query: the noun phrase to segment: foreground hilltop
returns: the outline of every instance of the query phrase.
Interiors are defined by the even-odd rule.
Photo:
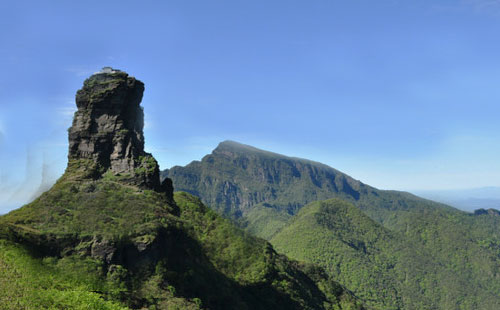
[[[252,234],[265,238],[280,252],[292,258],[317,264],[325,268],[330,275],[350,290],[366,304],[377,309],[500,309],[500,218],[495,211],[478,211],[475,215],[404,192],[380,190],[359,181],[329,166],[313,161],[281,155],[231,141],[224,141],[200,161],[195,161],[184,167],[177,166],[162,172],[163,177],[171,178],[176,189],[197,195],[206,204],[239,224]]]
[[[121,71],[108,69],[88,78],[76,96],[77,109],[69,135],[68,165],[65,172],[52,188],[33,202],[0,218],[0,304],[9,309],[363,309],[353,295],[331,279],[321,268],[309,264],[294,262],[282,255],[277,254],[268,242],[248,235],[204,206],[198,198],[186,193],[174,193],[170,179],[160,182],[158,165],[153,156],[144,151],[142,96],[145,84]]]

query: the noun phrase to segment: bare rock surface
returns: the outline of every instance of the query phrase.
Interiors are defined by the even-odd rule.
[[[169,192],[173,191],[169,179],[160,184],[159,169],[158,164],[151,154],[144,152],[144,137],[143,133],[144,121],[144,113],[140,104],[143,96],[144,86],[142,82],[122,71],[106,67],[101,71],[89,77],[76,95],[76,104],[78,109],[75,113],[72,126],[69,130],[69,161],[89,160],[94,163],[95,171],[90,175],[94,178],[100,178],[106,173],[118,176],[121,180],[140,187]]]

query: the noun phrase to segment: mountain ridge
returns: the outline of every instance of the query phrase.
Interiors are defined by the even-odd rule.
[[[201,161],[194,161],[184,167],[176,166],[161,172],[163,178],[168,177],[172,179],[176,186],[177,190],[186,191],[202,198],[202,201],[230,218],[237,220],[245,218],[245,214],[252,211],[253,205],[263,210],[263,205],[293,215],[303,206],[313,201],[334,198],[341,198],[351,201],[364,210],[375,220],[381,222],[386,221],[387,217],[382,216],[378,213],[387,213],[393,204],[408,200],[413,204],[426,204],[441,208],[451,208],[451,207],[424,199],[407,192],[377,189],[351,177],[343,172],[324,164],[300,158],[291,157],[263,150],[232,141],[226,141],[219,144],[212,153],[203,157]],[[259,236],[269,239],[274,232]],[[373,208],[372,200],[377,201],[377,208]],[[259,230],[260,228],[250,227],[250,230]],[[398,207],[407,207],[407,202]],[[257,226],[267,226],[266,222],[261,224]]]

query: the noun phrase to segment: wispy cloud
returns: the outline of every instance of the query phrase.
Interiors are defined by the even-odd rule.
[[[12,175],[7,174],[3,175],[3,179],[8,181],[3,185],[1,197],[0,206],[19,206],[28,202],[29,198],[36,189],[39,181],[37,170],[36,152],[32,149],[28,148],[26,152],[26,160],[24,168],[25,175],[23,179],[18,176],[13,177]],[[22,168],[17,172],[22,174]]]
[[[16,175],[11,172],[4,171],[0,171],[0,214],[5,213],[13,209],[21,206],[32,201],[52,186],[60,174],[60,168],[56,166],[61,162],[62,158],[54,158],[53,154],[47,153],[40,147],[28,147],[26,151],[26,160],[24,165],[19,165]],[[24,170],[24,179],[22,176]]]
[[[77,109],[73,99],[69,98],[63,98],[58,100],[62,102],[55,108],[55,112],[57,115],[57,124],[66,126],[71,125],[74,114],[75,113]]]
[[[41,180],[39,185],[35,192],[30,195],[29,201],[31,201],[37,198],[43,193],[52,187],[56,180],[57,179],[54,173],[54,167],[53,167],[48,163],[47,156],[48,155],[44,154],[43,159],[43,161],[41,169]]]
[[[77,66],[71,66],[64,69],[66,71],[74,74],[79,77],[86,76],[88,76],[98,71],[99,67],[99,66],[79,65],[75,65]]]
[[[76,108],[75,104],[71,101],[68,101],[64,106],[57,108],[57,112],[61,117],[68,118],[72,118],[77,109]]]
[[[155,120],[154,122],[148,113],[145,113],[144,116],[144,130],[149,130],[155,127]]]
[[[145,147],[146,151],[154,154],[155,153],[172,153],[176,152],[176,150],[175,148],[165,147],[158,147],[150,146],[146,145]]]

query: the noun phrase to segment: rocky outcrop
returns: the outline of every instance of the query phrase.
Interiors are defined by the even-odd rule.
[[[486,210],[482,208],[480,209],[475,210],[473,214],[476,215],[483,215],[498,216],[496,217],[500,216],[500,211],[492,208]]]
[[[93,165],[94,169],[90,176],[97,179],[106,173],[118,176],[121,180],[137,186],[167,192],[171,197],[172,188],[170,179],[160,183],[158,164],[151,154],[144,152],[144,137],[143,133],[144,119],[143,109],[140,105],[143,96],[144,84],[140,81],[122,71],[106,67],[101,71],[91,76],[85,81],[83,87],[76,93],[76,104],[78,109],[75,113],[72,126],[69,130],[69,162],[90,161]],[[85,165],[88,170],[89,165]]]

